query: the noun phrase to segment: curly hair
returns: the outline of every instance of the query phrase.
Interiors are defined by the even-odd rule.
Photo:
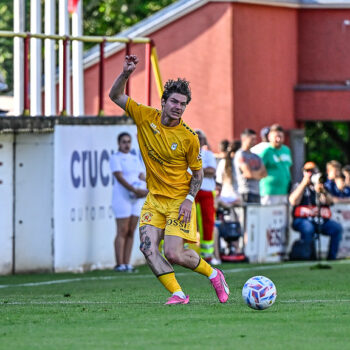
[[[185,79],[178,78],[177,80],[171,80],[171,79],[166,82],[164,86],[164,90],[162,96],[162,100],[163,98],[165,102],[169,98],[172,93],[178,93],[187,96],[187,105],[191,100],[191,90],[189,84],[191,83]]]

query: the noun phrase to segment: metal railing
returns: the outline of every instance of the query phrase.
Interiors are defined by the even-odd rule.
[[[157,54],[155,45],[151,38],[144,37],[136,37],[132,38],[124,37],[88,36],[49,35],[25,32],[0,31],[0,38],[24,38],[24,53],[23,57],[24,77],[23,95],[24,97],[24,106],[23,115],[29,115],[30,101],[28,89],[29,79],[29,71],[30,39],[34,38],[39,39],[49,39],[57,41],[62,41],[63,45],[63,76],[62,89],[63,93],[62,106],[59,112],[60,115],[67,115],[67,107],[66,102],[67,98],[67,68],[67,51],[68,43],[74,41],[86,42],[99,44],[100,48],[100,52],[98,72],[98,116],[104,115],[104,101],[103,97],[104,83],[105,47],[106,43],[125,43],[125,51],[126,55],[130,54],[130,48],[131,44],[145,44],[145,77],[146,103],[150,106],[151,76],[151,66],[152,64],[159,95],[161,96],[163,88],[160,73]],[[129,91],[129,80],[126,86],[126,95]]]

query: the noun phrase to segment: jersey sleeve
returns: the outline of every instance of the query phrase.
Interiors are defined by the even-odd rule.
[[[186,155],[189,168],[192,170],[198,170],[202,168],[202,159],[200,151],[200,146],[199,142],[198,137],[193,137],[190,144]]]
[[[127,115],[131,117],[138,126],[142,121],[153,109],[152,107],[144,106],[146,105],[139,104],[129,97],[128,98],[125,110]]]
[[[123,171],[122,170],[120,159],[116,154],[113,154],[110,158],[110,168],[112,172],[112,173],[117,172]]]

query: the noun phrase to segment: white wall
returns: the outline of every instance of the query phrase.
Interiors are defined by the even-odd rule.
[[[13,134],[0,134],[0,209],[0,274],[8,274],[12,272],[13,240],[12,242],[13,234],[13,154]]]
[[[123,131],[128,131],[133,136],[133,148],[138,151],[135,125],[84,126],[58,125],[53,133],[4,134],[0,134],[0,230],[0,274],[36,271],[81,271],[91,269],[114,267],[115,263],[113,244],[116,232],[116,225],[111,206],[113,179],[109,166],[109,155],[117,150],[117,135]],[[136,264],[144,263],[144,259],[139,249],[139,236],[136,228],[131,263]]]
[[[44,134],[19,134],[16,136],[15,181],[15,238],[14,242],[15,248],[15,258],[14,263],[16,272],[41,271],[49,271],[53,269],[53,229],[52,225],[53,215],[53,133],[46,133]]]
[[[136,127],[132,125],[98,126],[57,126],[55,130],[54,177],[55,198],[54,205],[55,229],[55,271],[65,271],[69,270],[80,271],[87,269],[113,267],[115,264],[113,243],[115,236],[115,220],[111,208],[112,188],[113,180],[109,165],[109,155],[117,150],[117,135],[124,130],[132,135],[133,143],[132,147],[138,150],[136,135]],[[138,235],[136,231],[132,255],[132,263],[143,262],[143,257],[138,248],[139,244]]]

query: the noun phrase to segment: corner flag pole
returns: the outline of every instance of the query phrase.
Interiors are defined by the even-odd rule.
[[[155,76],[156,84],[159,96],[161,97],[163,93],[163,86],[160,72],[158,59],[156,47],[153,45],[152,44],[151,55],[151,60],[153,71]]]

